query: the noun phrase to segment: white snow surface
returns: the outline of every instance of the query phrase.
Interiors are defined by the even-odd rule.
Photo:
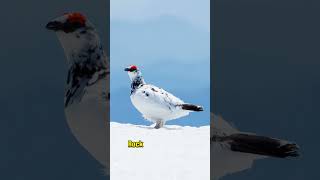
[[[149,126],[126,124],[111,122],[110,125],[110,175],[112,180],[122,180],[126,179],[137,180],[206,180],[210,180],[210,143],[208,143],[210,138],[210,126],[197,127],[170,125],[166,125],[160,129],[154,129],[153,126]],[[144,148],[128,148],[128,140],[136,141],[140,140],[144,142]]]

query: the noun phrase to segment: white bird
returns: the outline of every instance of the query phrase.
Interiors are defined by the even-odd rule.
[[[283,140],[263,136],[259,136],[251,133],[240,132],[229,124],[221,117],[216,116],[211,113],[211,129],[210,133],[211,141],[211,167],[210,165],[212,179],[218,179],[226,175],[231,174],[245,170],[251,168],[255,160],[261,159],[269,157],[284,158],[291,157],[295,157],[299,155],[298,150],[299,148],[297,144]]]
[[[191,112],[196,112],[203,111],[203,108],[200,106],[187,103],[176,97],[170,93],[162,89],[150,84],[146,84],[138,67],[134,65],[132,65],[124,69],[128,72],[129,77],[131,81],[131,93],[130,98],[132,103],[138,111],[142,114],[144,118],[152,122],[156,123],[155,128],[158,129],[164,126],[166,121],[172,120],[186,116]]]
[[[81,145],[97,160],[107,169],[109,158],[109,138],[106,137],[109,135],[109,128],[108,128],[109,118],[109,61],[104,52],[98,35],[94,27],[85,16],[80,13],[68,13],[56,18],[48,23],[46,28],[55,31],[64,50],[67,60],[66,62],[68,71],[66,79],[64,104],[66,119],[73,134]]]

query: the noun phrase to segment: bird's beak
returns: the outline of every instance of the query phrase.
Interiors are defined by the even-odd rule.
[[[124,71],[130,71],[130,68],[125,68]]]
[[[62,29],[63,25],[61,22],[56,21],[52,21],[50,22],[46,25],[46,29],[50,30],[57,31]]]

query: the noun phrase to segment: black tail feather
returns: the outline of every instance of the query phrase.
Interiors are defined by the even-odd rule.
[[[295,157],[300,156],[298,152],[299,148],[297,144],[281,140],[270,138],[269,137],[259,136],[247,134],[232,134],[234,135],[227,136],[225,140],[227,140],[231,147],[231,150],[240,152],[257,154],[262,155],[281,158],[290,157]]]
[[[203,111],[203,107],[191,104],[182,104],[180,105],[182,109],[187,110],[199,112],[199,111]]]

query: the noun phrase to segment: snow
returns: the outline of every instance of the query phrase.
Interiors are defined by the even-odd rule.
[[[111,179],[116,180],[123,180],[127,179],[136,180],[189,180],[202,179],[200,180],[210,179],[210,145],[209,141],[210,131],[210,126],[194,127],[185,126],[167,125],[163,128],[159,129],[154,129],[153,126],[149,126],[126,124],[111,122],[110,125],[110,164],[111,162],[110,173]],[[141,140],[145,143],[143,148],[128,148],[128,140],[137,141]]]

